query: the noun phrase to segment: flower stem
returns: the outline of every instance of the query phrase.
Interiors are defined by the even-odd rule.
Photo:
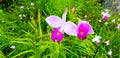
[[[103,43],[100,43],[102,44],[98,46],[95,52],[95,55],[92,57],[95,58],[96,54],[97,54],[100,47]]]

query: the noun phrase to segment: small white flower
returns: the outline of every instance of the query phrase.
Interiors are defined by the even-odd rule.
[[[113,18],[112,23],[115,24],[115,19],[114,20]]]
[[[110,44],[109,40],[108,40],[105,42],[108,47]]]
[[[108,26],[108,22],[105,22],[105,25]]]
[[[21,9],[24,9],[24,6],[20,6]]]
[[[99,38],[97,41],[96,39],[96,43],[99,44],[100,42]]]
[[[23,13],[23,17],[26,17],[25,13],[24,15]]]
[[[109,12],[102,12],[103,17],[102,18],[105,22],[110,16]]]
[[[120,29],[120,25],[119,23],[117,27],[118,29],[119,31]]]
[[[98,45],[100,43],[100,39],[101,37],[100,36],[96,36],[96,37],[92,39],[92,42],[96,42]]]
[[[108,53],[109,56],[112,56],[112,52],[111,49]]]
[[[98,20],[98,22],[102,22],[102,20]]]
[[[19,14],[19,17],[22,17],[22,14]]]
[[[34,3],[32,1],[31,6],[34,6]]]
[[[13,45],[10,47],[13,51],[15,48],[15,46]]]
[[[87,18],[87,15],[83,16],[86,18]]]
[[[111,10],[105,9],[105,12],[109,12]]]

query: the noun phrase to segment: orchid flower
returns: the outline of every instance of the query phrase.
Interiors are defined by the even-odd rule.
[[[88,34],[94,34],[94,32],[91,25],[90,26],[89,22],[85,21],[79,21],[78,27],[77,30],[77,34],[78,38],[82,39],[80,40],[85,40],[86,39]]]
[[[112,52],[111,49],[108,53],[109,56],[112,56]]]
[[[108,19],[110,16],[111,15],[107,12],[102,12],[103,18],[102,18],[104,21]]]
[[[112,24],[115,24],[115,19],[113,19],[112,22]]]
[[[13,51],[15,48],[15,46],[13,45],[10,47]]]
[[[96,37],[92,39],[92,42],[96,42],[98,45],[100,42],[100,38],[102,37],[98,36],[94,36]]]
[[[34,4],[35,3],[31,2],[31,6],[34,6]]]
[[[64,32],[69,35],[74,35],[75,36],[77,31],[75,30],[77,30],[77,26],[73,23],[69,21],[67,23],[66,21],[66,17],[68,9],[69,8],[66,8],[62,16],[62,20],[60,17],[56,16],[50,16],[46,18],[46,21],[51,27],[56,28],[52,30],[51,38],[53,41],[57,41],[58,43],[62,41],[64,36]]]
[[[117,27],[118,29],[119,31],[120,29],[120,25],[119,23]]]
[[[108,22],[103,23],[107,26],[108,26]]]
[[[103,20],[99,20],[97,21],[101,23],[102,21]]]
[[[109,40],[108,40],[105,42],[108,47],[110,44]]]
[[[20,9],[24,9],[24,6],[20,6]]]

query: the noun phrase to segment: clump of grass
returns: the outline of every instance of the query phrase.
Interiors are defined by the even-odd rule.
[[[105,58],[110,57],[107,53],[110,51],[108,50],[112,50],[113,53],[111,57],[115,58],[118,58],[120,54],[119,47],[120,46],[119,41],[120,43],[119,36],[119,29],[118,31],[117,26],[120,22],[116,19],[119,19],[118,15],[113,15],[111,11],[110,13],[111,15],[106,22],[110,23],[107,25],[109,26],[105,26],[104,21],[100,22],[98,22],[98,20],[102,20],[102,16],[101,12],[103,11],[102,5],[95,0],[82,0],[78,1],[60,0],[55,0],[57,1],[52,0],[46,1],[48,0],[37,0],[33,1],[31,0],[27,1],[23,1],[21,0],[15,1],[13,0],[12,5],[14,5],[14,7],[9,6],[8,12],[3,8],[0,9],[0,58],[17,58],[15,57],[22,58],[34,58],[32,57],[39,58],[45,57],[56,58],[77,58],[81,57],[80,58],[86,57],[84,58],[94,58],[92,57],[99,58]],[[71,21],[77,24],[79,19],[89,21],[93,28],[95,33],[94,35],[89,35],[87,39],[88,40],[83,41],[74,36],[70,36],[66,35],[64,36],[64,40],[60,43],[53,42],[51,39],[51,32],[52,28],[47,24],[45,20],[47,16],[54,15],[61,17],[66,6],[68,7],[68,11],[67,20],[70,21]],[[99,44],[94,43],[92,40],[95,36],[96,35],[100,35],[101,37],[101,43]],[[72,8],[73,4],[75,7],[76,12],[73,16],[72,12]],[[105,43],[106,40],[110,40],[110,46],[107,46]],[[110,22],[114,19],[116,20],[115,24],[113,24]],[[14,51],[10,48],[13,44],[15,47]],[[24,9],[19,8],[24,5]],[[34,6],[31,6],[31,3],[34,3]],[[87,15],[87,17],[86,18],[83,16]],[[21,18],[22,15],[22,20]]]

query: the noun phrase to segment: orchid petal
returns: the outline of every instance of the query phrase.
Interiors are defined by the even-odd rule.
[[[57,41],[58,43],[61,42],[64,36],[62,33],[62,32],[59,31],[60,28],[57,28],[53,30],[52,33],[51,38],[53,41]]]
[[[77,34],[77,27],[75,23],[74,25],[74,23],[69,21],[69,22],[66,23],[64,28],[64,32],[69,35],[73,35],[76,36]]]
[[[62,21],[65,22],[66,22],[66,17],[68,9],[67,6],[62,16]]]
[[[54,29],[55,30],[52,30],[51,38],[54,42],[56,40],[57,36],[58,29]]]
[[[83,24],[83,26],[89,30],[88,33],[89,34],[94,34],[94,32],[91,25],[90,26],[89,22],[85,21],[79,21],[79,24],[77,25]]]
[[[61,32],[58,36],[57,42],[60,43],[63,39],[64,36]]]
[[[58,16],[50,16],[46,18],[46,21],[51,27],[56,28],[60,27],[62,23],[61,17],[60,19]]]
[[[107,20],[110,16],[110,15],[107,11],[106,13],[104,12],[101,14],[103,15],[102,19],[105,20]]]
[[[80,40],[85,40],[86,39],[88,34],[88,29],[83,25],[85,24],[80,24],[78,27],[77,33],[78,32],[77,34],[78,38],[82,39]]]

